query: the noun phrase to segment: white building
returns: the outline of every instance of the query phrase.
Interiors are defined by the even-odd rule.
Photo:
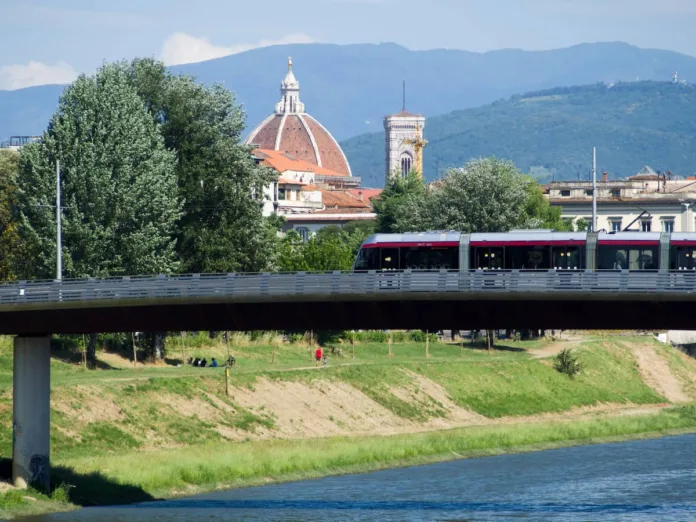
[[[639,231],[668,232],[696,232],[696,224],[693,206],[696,201],[696,179],[670,179],[670,174],[658,174],[652,169],[646,166],[636,175],[624,180],[609,180],[606,172],[597,183],[597,230],[618,231],[627,229]],[[552,205],[561,207],[562,217],[576,223],[580,220],[590,223],[592,219],[592,183],[588,181],[562,181],[550,183],[546,188],[546,193]]]
[[[355,188],[348,190],[347,180],[341,174],[296,158],[283,152],[264,149],[254,149],[253,154],[256,161],[278,172],[278,180],[264,189],[264,215],[268,216],[276,214],[285,218],[286,222],[283,232],[295,228],[303,237],[307,238],[319,229],[331,224],[340,226],[351,221],[375,219],[369,199],[363,197],[359,189]]]
[[[0,149],[18,150],[22,147],[27,144],[40,140],[40,136],[11,136],[8,140],[0,142]]]

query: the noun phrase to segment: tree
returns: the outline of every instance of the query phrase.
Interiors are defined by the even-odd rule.
[[[415,171],[410,171],[405,178],[398,173],[392,175],[381,194],[373,200],[373,207],[376,214],[376,231],[384,233],[401,232],[416,225],[406,221],[411,217],[408,212],[424,207],[427,191],[420,174]]]
[[[576,231],[585,232],[583,231],[588,231],[590,225],[589,221],[583,218],[579,218],[575,223],[574,227]]]
[[[24,260],[26,256],[25,245],[20,239],[17,220],[13,210],[17,203],[17,179],[19,168],[19,153],[12,150],[0,150],[0,279],[5,280],[15,279],[14,265]]]
[[[371,235],[375,233],[375,221],[353,221],[347,223],[342,227],[335,225],[330,225],[319,230],[316,234],[317,239],[321,240],[333,238],[346,245],[350,250],[354,260],[363,242]]]
[[[422,191],[414,187],[404,195],[403,182],[397,181],[382,204],[390,211],[384,214],[391,219],[390,228],[395,231],[454,230],[470,233],[481,232],[504,232],[514,228],[552,228],[566,231],[570,226],[561,219],[560,210],[552,207],[544,196],[539,186],[532,178],[522,175],[512,163],[494,158],[472,159],[462,168],[448,170],[442,178],[431,185],[429,191]]]
[[[290,230],[280,242],[278,260],[278,267],[281,272],[351,270],[355,257],[351,244],[343,239],[340,235],[325,233],[321,236],[314,236],[304,242],[296,231]]]
[[[62,219],[63,239],[62,248],[64,276],[72,278],[99,277],[138,274],[170,273],[178,269],[175,248],[175,224],[180,215],[181,205],[178,200],[175,170],[176,158],[165,146],[158,125],[147,111],[124,71],[123,64],[104,65],[94,76],[80,76],[62,95],[58,108],[40,142],[24,146],[21,155],[18,208],[21,234],[29,243],[32,253],[19,268],[25,277],[53,278],[55,274],[56,256],[55,193],[55,160],[61,161],[61,197],[64,207]],[[91,336],[87,359],[94,363],[96,336]]]
[[[245,123],[243,112],[230,91],[219,85],[207,87],[197,82],[193,77],[169,73],[162,63],[151,59],[135,59],[126,69],[132,83],[155,121],[160,124],[166,147],[174,151],[178,160],[176,171],[180,199],[186,203],[177,226],[177,247],[183,272],[214,272],[259,271],[269,269],[273,264],[275,249],[275,226],[262,216],[264,188],[277,178],[272,170],[257,165],[252,156],[252,148],[241,144]]]

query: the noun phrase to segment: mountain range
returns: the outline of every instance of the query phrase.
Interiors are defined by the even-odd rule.
[[[293,57],[295,73],[301,85],[301,95],[308,111],[328,128],[338,140],[382,130],[382,120],[386,114],[399,111],[402,106],[402,80],[407,81],[407,109],[431,117],[484,105],[519,93],[572,85],[640,80],[669,80],[676,70],[686,79],[696,79],[696,58],[669,51],[641,49],[622,43],[583,44],[568,48],[548,51],[503,50],[481,53],[453,50],[412,51],[394,43],[353,45],[309,44],[266,47],[204,62],[173,67],[174,71],[192,74],[205,83],[220,82],[233,91],[246,110],[250,128],[270,114],[279,98],[279,85],[285,74],[288,55]],[[12,135],[33,135],[43,132],[64,86],[43,86],[13,91],[0,91],[0,140]]]
[[[690,85],[668,82],[634,82],[565,87],[519,95],[478,108],[454,112],[427,120],[423,135],[429,142],[424,151],[424,176],[431,180],[441,175],[446,168],[461,166],[472,157],[494,156],[514,161],[518,168],[545,181],[553,179],[588,179],[592,160],[592,147],[597,146],[598,172],[606,170],[612,179],[634,175],[645,165],[685,177],[694,175],[696,168],[696,88]],[[363,187],[383,187],[385,177],[384,132],[358,136],[341,143],[355,175],[361,176]]]

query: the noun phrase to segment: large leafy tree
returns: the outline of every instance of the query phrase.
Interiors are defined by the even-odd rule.
[[[183,213],[177,225],[177,247],[182,264],[181,271],[200,272],[256,271],[272,267],[275,251],[275,228],[262,215],[263,189],[276,178],[272,170],[257,165],[252,157],[251,148],[241,144],[245,121],[244,113],[236,103],[231,92],[220,85],[204,86],[188,76],[170,74],[162,63],[151,59],[136,59],[127,68],[131,82],[156,122],[160,123],[166,146],[175,152],[178,160],[176,171],[180,198],[184,203]]]
[[[314,236],[304,242],[296,232],[291,230],[280,242],[277,262],[279,270],[283,272],[350,270],[355,259],[352,244],[344,239],[347,238],[334,234],[325,234],[321,236]]]
[[[26,256],[25,246],[19,237],[16,215],[11,211],[17,205],[17,179],[19,168],[19,153],[12,150],[0,150],[0,280],[10,280],[15,278],[14,266],[19,260],[23,260]]]
[[[20,232],[31,246],[32,254],[18,267],[26,277],[54,277],[56,264],[55,167],[57,159],[61,164],[61,187],[63,211],[63,273],[65,277],[109,276],[131,274],[169,273],[178,269],[175,248],[175,224],[179,218],[181,207],[177,197],[176,158],[165,146],[158,125],[149,114],[121,64],[104,65],[94,76],[81,76],[63,93],[58,108],[40,142],[23,147],[18,181]],[[88,354],[89,360],[94,361],[94,336]]]
[[[373,200],[373,207],[376,214],[376,230],[383,233],[400,232],[415,225],[408,222],[412,208],[422,208],[427,195],[426,188],[419,173],[415,171],[410,171],[405,178],[398,172],[393,173],[379,197]]]
[[[522,175],[512,163],[494,158],[473,159],[461,168],[448,170],[442,178],[431,185],[428,190],[417,187],[414,181],[394,180],[381,196],[381,201],[377,206],[378,217],[382,208],[388,210],[384,214],[389,220],[388,225],[379,230],[396,232],[434,230],[456,230],[470,233],[479,232],[504,232],[514,228],[551,228],[564,231],[570,227],[561,220],[559,209],[552,208],[538,185],[532,178]]]

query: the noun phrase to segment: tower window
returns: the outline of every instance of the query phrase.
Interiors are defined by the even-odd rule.
[[[401,169],[402,177],[406,178],[411,169],[412,165],[412,161],[410,157],[408,156],[403,156],[401,160]]]

